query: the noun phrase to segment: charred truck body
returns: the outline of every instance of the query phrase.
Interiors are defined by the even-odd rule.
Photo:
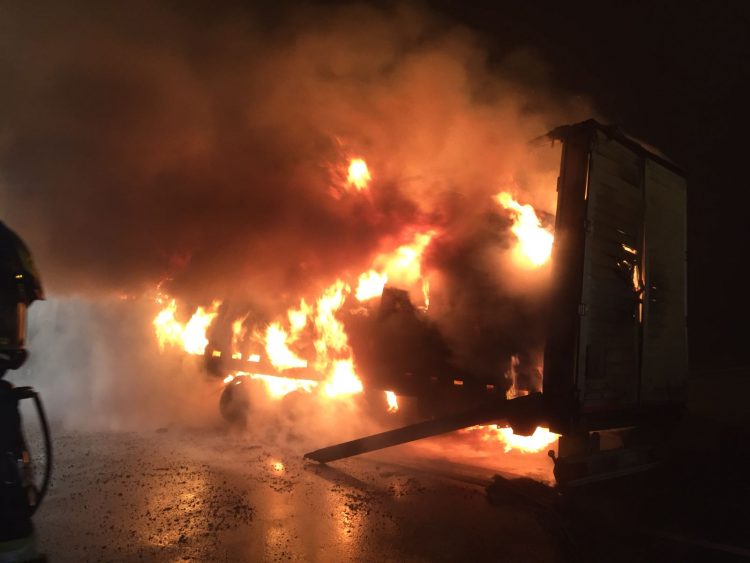
[[[362,370],[366,388],[388,390],[415,397],[429,405],[423,422],[305,454],[309,459],[326,462],[478,424],[506,423],[517,433],[528,434],[541,424],[562,435],[554,469],[559,482],[572,483],[625,473],[650,466],[655,460],[659,444],[640,443],[637,436],[656,437],[681,412],[686,396],[687,370],[686,283],[686,185],[683,173],[670,161],[611,127],[591,120],[552,131],[549,136],[562,144],[551,274],[552,278],[544,359],[543,392],[507,400],[503,387],[446,369],[446,363],[419,360],[419,369]],[[407,295],[386,287],[381,300],[381,315],[389,307],[407,318],[412,307]],[[244,369],[223,352],[208,348],[205,356],[215,373]],[[619,430],[626,448],[601,451],[598,432]],[[412,357],[422,358],[425,350],[440,350],[426,332],[424,347],[415,342]],[[312,378],[306,369],[298,377]],[[366,369],[366,357],[358,358]],[[286,370],[284,377],[295,377]]]

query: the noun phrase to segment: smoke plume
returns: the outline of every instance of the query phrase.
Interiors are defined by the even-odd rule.
[[[365,271],[378,253],[390,250],[418,230],[434,229],[437,234],[425,253],[424,267],[435,281],[434,322],[450,351],[450,361],[473,373],[495,372],[531,341],[540,341],[540,285],[532,273],[515,272],[506,258],[513,243],[509,216],[491,197],[505,189],[544,212],[554,213],[558,153],[534,149],[528,142],[560,124],[580,118],[583,110],[550,85],[544,65],[532,52],[520,49],[489,60],[484,38],[417,5],[294,5],[266,11],[168,2],[2,4],[0,19],[0,203],[2,218],[25,238],[36,257],[48,293],[79,304],[143,295],[161,283],[169,293],[195,305],[217,299],[242,299],[270,317],[342,276]],[[348,190],[344,182],[349,157],[365,158],[374,177],[366,194]]]

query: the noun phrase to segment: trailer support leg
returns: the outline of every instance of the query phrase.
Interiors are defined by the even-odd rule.
[[[512,426],[515,420],[526,427],[529,420],[540,421],[543,417],[542,398],[541,393],[535,393],[530,395],[509,400],[494,401],[470,410],[433,419],[365,437],[320,449],[312,452],[306,453],[304,457],[321,463],[325,463],[437,435],[480,424],[493,423],[503,420],[509,420]]]

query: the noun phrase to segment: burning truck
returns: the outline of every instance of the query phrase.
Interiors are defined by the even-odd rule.
[[[493,202],[514,237],[508,242],[515,267],[524,272],[522,283],[540,287],[539,291],[497,295],[490,276],[448,275],[462,268],[442,268],[431,253],[434,246],[451,244],[440,222],[425,218],[392,242],[390,249],[377,255],[368,270],[344,276],[321,288],[316,297],[302,297],[282,316],[271,316],[250,302],[223,299],[200,307],[182,322],[177,301],[162,291],[156,298],[161,307],[153,322],[160,346],[176,346],[203,358],[208,373],[224,382],[220,405],[222,416],[232,423],[252,424],[251,396],[259,394],[271,401],[291,395],[316,394],[335,401],[360,397],[369,410],[402,423],[395,429],[311,452],[305,457],[322,463],[468,427],[491,433],[511,447],[538,451],[559,440],[557,456],[550,450],[559,483],[576,484],[651,467],[659,459],[659,438],[681,411],[686,397],[687,359],[686,296],[686,187],[683,173],[672,162],[617,130],[592,120],[552,130],[547,136],[561,148],[556,213],[540,213],[511,190],[497,192]],[[374,175],[364,158],[353,156],[341,173],[346,184],[354,193],[366,194]],[[461,266],[476,245],[456,244],[440,258]],[[471,310],[473,317],[458,323],[447,311]]]

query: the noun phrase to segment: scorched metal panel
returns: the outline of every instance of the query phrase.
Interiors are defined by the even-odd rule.
[[[636,424],[643,420],[673,415],[684,402],[687,373],[686,283],[686,188],[683,174],[672,163],[613,128],[589,121],[555,130],[549,135],[563,142],[552,264],[552,286],[549,330],[545,352],[544,396],[554,430],[564,432]]]
[[[582,411],[630,407],[638,400],[638,354],[639,324],[637,316],[638,293],[633,281],[637,275],[641,253],[643,194],[640,171],[642,166],[640,156],[598,130],[592,143],[587,194],[586,235],[584,250],[584,267],[581,296],[581,316],[577,389]]]

